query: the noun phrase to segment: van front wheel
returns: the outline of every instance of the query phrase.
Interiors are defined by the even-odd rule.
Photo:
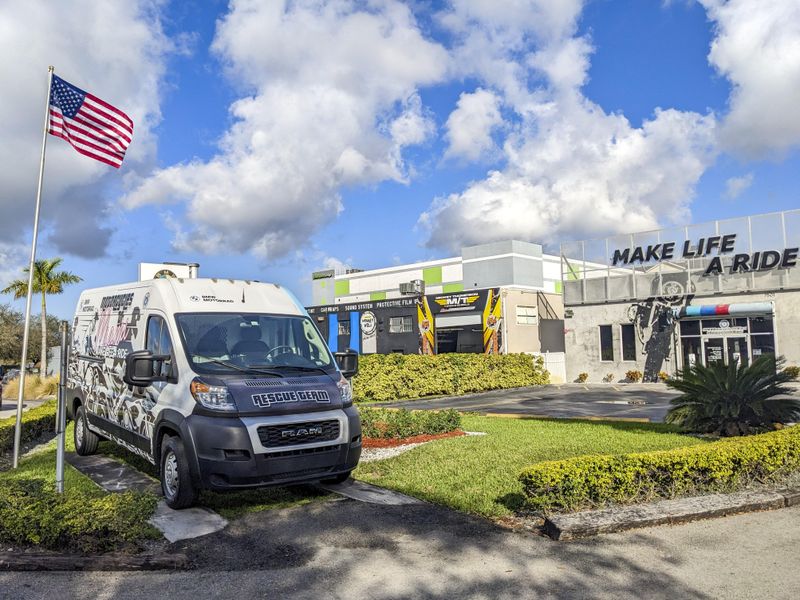
[[[83,456],[94,454],[97,449],[99,441],[99,437],[88,429],[84,406],[79,406],[75,413],[74,436],[74,443],[77,454]]]
[[[197,498],[198,492],[192,481],[185,450],[182,441],[178,437],[165,436],[162,444],[160,472],[161,476],[161,487],[166,503],[170,508],[177,509],[187,508],[193,505]]]

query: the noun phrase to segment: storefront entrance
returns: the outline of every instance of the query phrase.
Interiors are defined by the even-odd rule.
[[[681,319],[679,326],[682,363],[681,368],[687,368],[698,363],[705,365],[721,361],[725,364],[736,364],[747,366],[756,358],[765,354],[776,354],[772,316],[700,319]]]
[[[736,363],[737,364],[746,366],[750,363],[750,358],[747,341],[746,337],[709,337],[702,340],[704,348],[704,364],[722,361],[726,364]]]

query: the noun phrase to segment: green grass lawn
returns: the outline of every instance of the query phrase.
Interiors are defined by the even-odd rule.
[[[130,546],[146,539],[160,539],[162,534],[146,522],[156,506],[156,499],[152,494],[132,493],[116,496],[103,490],[90,479],[66,463],[64,469],[64,494],[54,494],[55,484],[56,440],[52,440],[45,446],[22,458],[17,469],[0,471],[0,541],[26,546],[30,545],[73,552],[101,552]],[[71,424],[67,431],[66,444],[67,451],[73,450]]]
[[[18,468],[0,472],[0,480],[5,481],[33,478],[49,482],[54,484],[55,480],[56,446],[56,441],[52,440],[46,447],[26,457],[21,458]],[[75,469],[70,465],[65,463],[64,476],[64,485],[65,493],[69,495],[84,495],[100,497],[106,493],[90,479]],[[70,429],[66,445],[68,451],[72,450],[72,438]]]
[[[467,431],[487,432],[485,436],[458,437],[432,442],[390,459],[361,464],[355,474],[358,479],[467,512],[494,518],[511,515],[521,507],[523,500],[522,487],[517,478],[523,467],[539,462],[590,454],[613,454],[666,449],[703,443],[701,439],[676,433],[673,427],[661,424],[551,420],[524,420],[475,416],[463,416],[463,428]]]

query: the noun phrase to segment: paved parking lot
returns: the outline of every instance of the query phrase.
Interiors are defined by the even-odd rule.
[[[661,384],[554,384],[543,386],[494,391],[463,396],[398,402],[380,405],[420,409],[436,409],[453,408],[463,411],[473,411],[485,414],[503,414],[566,418],[607,418],[645,420],[655,422],[662,422],[669,408],[669,401],[678,394]]]

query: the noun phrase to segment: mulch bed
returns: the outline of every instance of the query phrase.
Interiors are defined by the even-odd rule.
[[[386,448],[418,443],[428,442],[429,441],[465,435],[464,431],[460,430],[456,430],[451,432],[431,435],[427,434],[420,435],[403,438],[377,438],[363,437],[362,444],[362,448]]]

